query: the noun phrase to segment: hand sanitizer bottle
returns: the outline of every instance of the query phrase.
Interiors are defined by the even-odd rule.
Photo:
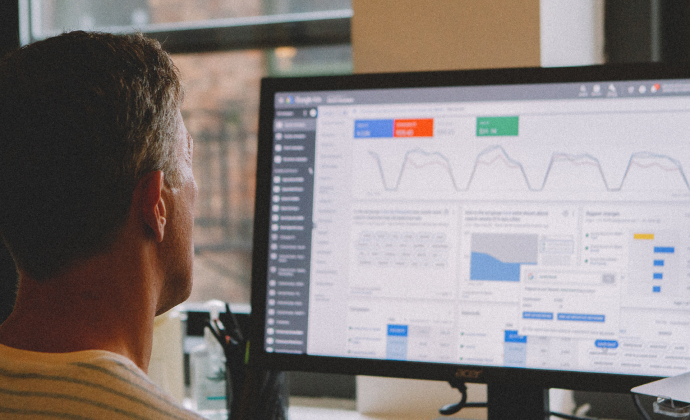
[[[226,403],[226,361],[222,347],[207,326],[204,331],[204,343],[192,349],[190,353],[190,371],[191,393],[193,409],[205,418],[212,420],[228,420],[228,413]],[[219,307],[215,302],[211,301],[206,303],[210,311],[211,324],[218,319]]]

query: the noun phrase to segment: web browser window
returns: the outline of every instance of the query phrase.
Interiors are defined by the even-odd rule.
[[[267,352],[647,375],[670,376],[690,370],[687,338],[690,334],[690,202],[688,130],[690,123],[690,80],[647,81],[276,93],[275,106],[265,348]]]

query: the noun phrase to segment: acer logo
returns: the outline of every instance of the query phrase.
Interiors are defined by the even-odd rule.
[[[457,369],[455,373],[455,377],[458,378],[476,379],[480,377],[483,371],[482,370],[464,369]]]

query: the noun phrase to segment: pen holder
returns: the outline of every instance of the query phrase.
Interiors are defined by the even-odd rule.
[[[288,396],[285,373],[277,371],[249,368],[245,364],[244,369],[244,379],[242,383],[230,378],[231,387],[235,397],[230,404],[230,420],[288,420]]]
[[[222,346],[226,360],[225,376],[226,380],[226,402],[230,420],[288,420],[288,395],[286,377],[284,372],[248,367],[245,361],[247,342],[244,338],[240,326],[227,303],[225,314],[220,314],[217,321],[212,320],[207,326]]]

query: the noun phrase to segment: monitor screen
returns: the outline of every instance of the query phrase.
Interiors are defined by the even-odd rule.
[[[690,129],[690,72],[646,65],[640,68],[522,69],[263,80],[262,88],[253,275],[254,358],[282,369],[312,369],[441,379],[465,369],[468,379],[488,380],[479,375],[531,375],[553,386],[571,387],[583,378],[602,384],[605,376],[624,387],[690,371]]]

